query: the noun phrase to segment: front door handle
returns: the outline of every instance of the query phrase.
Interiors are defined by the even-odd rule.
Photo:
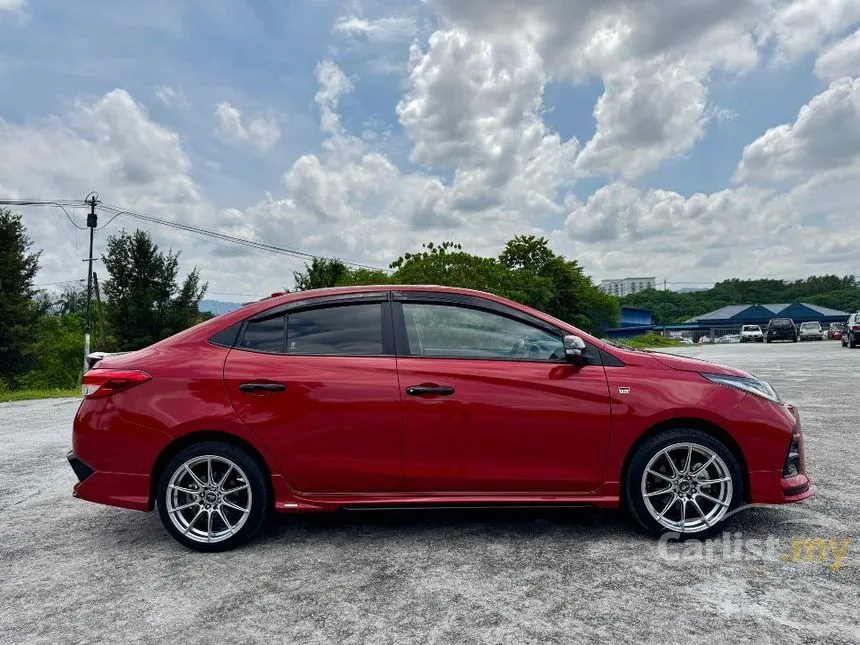
[[[251,382],[249,383],[243,383],[238,386],[240,391],[248,393],[261,392],[281,392],[286,390],[287,386],[283,383],[267,382]]]
[[[454,388],[449,386],[427,385],[413,385],[406,388],[406,394],[410,396],[426,396],[430,395],[441,396],[449,396],[455,393]]]

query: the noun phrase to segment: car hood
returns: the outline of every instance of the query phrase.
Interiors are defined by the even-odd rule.
[[[747,373],[737,369],[701,359],[659,352],[649,352],[652,357],[666,367],[677,370],[694,372],[749,377]]]

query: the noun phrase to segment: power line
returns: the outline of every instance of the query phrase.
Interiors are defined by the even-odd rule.
[[[86,279],[82,278],[72,279],[54,282],[48,283],[36,284],[38,285],[32,285],[33,288],[38,288],[63,284],[68,284],[74,282],[82,282]]]
[[[86,205],[70,200],[0,200],[0,206],[54,206],[60,208],[74,227],[79,230],[85,230],[86,226],[81,226],[76,223],[65,207],[80,208]]]
[[[323,256],[263,242],[236,236],[192,225],[160,218],[140,212],[104,203],[101,208],[115,214],[115,216],[124,215],[132,218],[198,234],[240,245],[307,260],[319,259],[336,260],[354,267],[375,270],[389,271],[389,269],[338,258]]]

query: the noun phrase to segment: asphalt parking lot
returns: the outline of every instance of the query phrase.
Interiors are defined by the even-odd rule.
[[[447,511],[316,515],[278,519],[251,545],[230,553],[205,555],[184,550],[165,533],[156,515],[98,506],[71,498],[74,477],[65,460],[77,400],[61,400],[0,404],[0,564],[0,643],[202,642],[219,643],[683,643],[860,643],[860,515],[860,436],[856,390],[860,368],[860,352],[840,348],[839,342],[792,344],[694,346],[671,350],[740,367],[770,381],[784,398],[798,404],[805,425],[807,467],[819,489],[817,497],[801,505],[747,509],[729,527],[734,545],[749,546],[749,553],[707,558],[705,547],[670,545],[661,550],[656,541],[639,533],[619,512],[585,510]],[[839,545],[842,560],[793,561],[791,540],[821,538]],[[752,539],[771,542],[778,550],[755,554]]]

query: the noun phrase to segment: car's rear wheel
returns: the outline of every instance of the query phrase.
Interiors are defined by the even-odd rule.
[[[655,534],[674,532],[681,536],[702,538],[717,532],[734,509],[741,505],[743,498],[743,478],[736,458],[724,444],[709,434],[696,429],[673,429],[661,433],[645,441],[632,456],[625,478],[624,499],[630,514],[647,530]]]
[[[246,451],[229,443],[216,441],[204,441],[186,448],[173,457],[162,472],[158,482],[157,505],[160,518],[168,532],[178,541],[191,549],[210,552],[230,550],[250,540],[261,528],[267,516],[270,503],[269,491],[262,468]]]
[[[848,345],[849,348],[856,348],[856,338],[853,334],[849,334]]]

